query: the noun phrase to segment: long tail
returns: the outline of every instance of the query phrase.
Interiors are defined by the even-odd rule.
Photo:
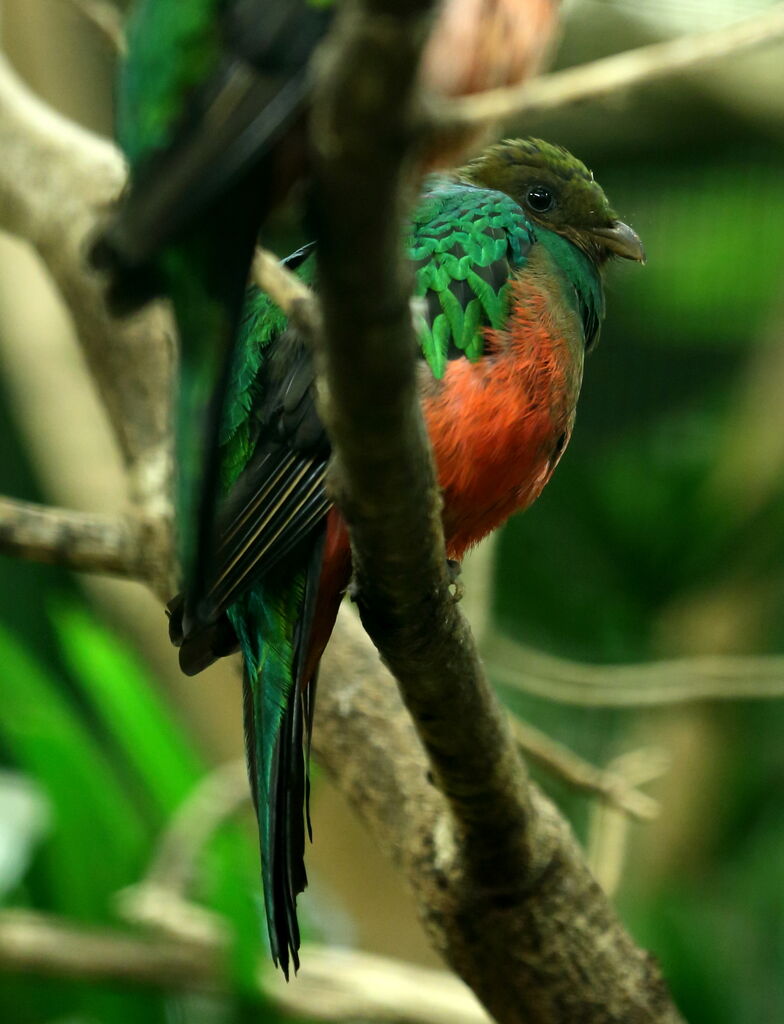
[[[314,620],[325,610],[318,607],[324,537],[323,532],[311,553],[307,566],[292,577],[291,572],[272,572],[261,587],[250,592],[229,612],[244,654],[244,714],[246,750],[251,788],[259,826],[265,908],[272,956],[288,978],[291,963],[298,970],[300,937],[296,911],[297,896],[306,888],[307,878],[304,864],[306,805],[308,787],[306,751],[309,747],[316,673],[305,677],[313,662],[310,651]]]

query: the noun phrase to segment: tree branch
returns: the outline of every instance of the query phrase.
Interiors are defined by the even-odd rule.
[[[119,322],[110,316],[104,301],[104,281],[85,264],[87,248],[104,213],[120,194],[126,179],[125,163],[116,147],[54,112],[30,92],[0,56],[0,149],[4,155],[0,169],[0,227],[32,243],[52,276],[69,309],[89,367],[104,402],[121,451],[129,469],[131,496],[151,512],[168,513],[168,480],[171,470],[169,430],[173,348],[171,323],[159,307]]]
[[[602,770],[591,764],[540,730],[519,719],[512,717],[512,730],[521,751],[545,769],[577,789],[597,797],[618,811],[640,820],[651,820],[657,817],[660,809],[657,801],[634,788],[635,784],[622,773],[609,768]],[[667,771],[664,765],[662,772]]]
[[[590,664],[572,661],[537,651],[493,630],[488,634],[483,650],[490,674],[497,683],[549,700],[589,707],[620,707],[631,708],[654,707],[709,700],[774,699],[784,697],[784,656],[701,656],[630,665]]]
[[[113,53],[121,56],[125,53],[126,47],[123,20],[119,10],[106,0],[59,0],[70,5],[97,30],[102,39]]]
[[[784,4],[779,3],[759,14],[722,28],[684,36],[636,49],[536,78],[517,86],[492,90],[452,100],[429,97],[425,99],[425,115],[419,129],[424,132],[462,130],[496,121],[539,114],[576,103],[595,100],[675,74],[697,69],[707,63],[739,54],[784,39]]]
[[[418,968],[398,961],[351,951],[308,946],[303,949],[303,965],[294,984],[289,985],[269,968],[259,973],[259,995],[271,1000],[282,1012],[293,1017],[337,1022],[356,1019],[403,1024],[484,1024],[488,1020],[464,986],[447,972]],[[229,986],[221,949],[134,935],[115,929],[85,927],[32,911],[4,910],[0,912],[0,970],[98,982],[114,982],[167,989],[195,991],[225,991]]]
[[[134,515],[120,516],[92,514],[47,507],[0,497],[0,553],[30,560],[63,566],[78,571],[102,573],[145,582],[156,587],[159,583],[168,552],[168,531],[165,522]]]
[[[334,494],[349,526],[359,609],[365,626],[393,672],[427,755],[418,750],[411,719],[401,711],[394,689],[373,688],[371,702],[355,683],[339,731],[330,731],[325,753],[341,785],[397,853],[415,890],[431,939],[500,1023],[559,1024],[566,1020],[676,1022],[679,1018],[649,957],[635,949],[585,865],[569,827],[526,778],[509,724],[482,672],[473,640],[449,590],[437,487],[416,389],[415,340],[408,309],[410,280],[400,244],[414,145],[410,130],[417,62],[427,24],[428,3],[405,4],[391,12],[382,2],[344,4],[324,54],[313,117],[321,288],[325,333],[321,362],[326,389],[323,411],[335,452]],[[368,726],[361,741],[370,757],[360,777],[350,721],[359,711]],[[378,779],[401,798],[378,806]],[[384,737],[383,765],[367,738]]]

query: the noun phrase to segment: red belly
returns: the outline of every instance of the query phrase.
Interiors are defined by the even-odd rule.
[[[444,498],[444,526],[449,556],[459,559],[468,548],[506,520],[514,511],[525,508],[535,500],[550,477],[570,437],[582,371],[582,354],[540,319],[535,332],[529,323],[517,325],[516,336],[505,333],[502,337],[488,333],[487,355],[476,364],[460,358],[451,361],[438,391],[425,399],[424,411]]]

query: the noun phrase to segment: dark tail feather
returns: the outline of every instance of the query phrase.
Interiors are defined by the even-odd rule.
[[[308,663],[313,622],[316,612],[325,533],[323,528],[310,555],[301,609],[293,641],[292,685],[287,696],[285,710],[273,751],[269,790],[267,848],[262,850],[262,860],[267,857],[267,870],[263,871],[269,936],[273,958],[288,979],[290,964],[299,969],[300,932],[296,912],[297,897],[308,885],[304,862],[305,842],[305,821],[310,835],[308,758],[312,726],[314,681],[303,678]],[[257,737],[246,735],[247,748],[256,750]],[[261,836],[265,834],[262,807],[260,821]]]
[[[188,676],[196,675],[221,658],[234,653],[239,649],[239,643],[236,633],[227,616],[223,614],[215,621],[186,630],[184,621],[185,609],[184,595],[180,593],[168,602],[166,609],[169,620],[169,636],[173,645],[179,648],[179,661],[181,670]]]

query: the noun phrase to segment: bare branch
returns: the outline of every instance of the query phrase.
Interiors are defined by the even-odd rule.
[[[123,20],[119,10],[106,0],[64,0],[97,29],[99,33],[112,52],[120,56],[124,55],[126,48]]]
[[[295,983],[287,984],[280,974],[265,979],[266,994],[282,1009],[296,1017],[322,1021],[377,1021],[392,1024],[490,1024],[489,1019],[470,992],[458,979],[444,971],[424,968],[353,950],[344,950],[305,945],[301,952],[303,966],[298,973]]]
[[[140,939],[115,930],[87,928],[32,911],[4,910],[0,912],[0,970],[79,979],[110,980],[147,986],[196,989],[212,988],[218,979],[213,957],[202,949],[168,941]]]
[[[578,790],[596,796],[616,809],[640,820],[651,820],[657,817],[660,809],[657,801],[634,788],[634,784],[620,773],[608,768],[603,771],[581,758],[571,750],[529,724],[512,717],[512,729],[520,749],[544,768]]]
[[[696,69],[709,62],[743,53],[755,48],[772,44],[784,38],[784,4],[779,3],[759,14],[729,26],[650,45],[536,78],[519,86],[492,90],[453,100],[427,99],[425,128],[440,131],[462,129],[502,120],[538,114],[579,102],[595,100],[678,73]]]
[[[51,274],[69,308],[89,366],[105,404],[123,456],[131,469],[130,494],[151,512],[168,512],[168,481],[171,471],[169,440],[172,357],[172,326],[159,307],[122,321],[114,320],[106,309],[102,277],[88,268],[84,257],[103,214],[120,193],[127,177],[123,159],[116,147],[54,112],[27,89],[4,59],[0,58],[0,219],[0,227],[32,243]]]
[[[78,571],[101,573],[147,582],[155,588],[161,585],[169,549],[167,521],[137,515],[115,516],[84,513],[42,506],[0,497],[0,553],[40,562],[60,565]]]
[[[483,649],[489,672],[496,683],[553,701],[591,707],[654,707],[709,700],[772,699],[784,696],[784,656],[706,656],[630,665],[596,665],[570,661],[529,648],[496,631],[490,631]]]
[[[159,841],[148,871],[139,883],[122,891],[117,897],[118,910],[125,919],[146,926],[180,940],[210,945],[226,942],[226,925],[213,914],[188,899],[188,891],[197,873],[199,860],[204,846],[225,821],[244,807],[250,799],[246,765],[243,760],[229,763],[208,774],[179,808]]]
[[[445,972],[418,968],[398,961],[350,951],[308,946],[303,950],[303,965],[294,984],[289,985],[269,967],[259,973],[259,996],[271,1000],[281,1011],[294,1017],[325,1021],[365,1020],[403,1024],[484,1024],[488,1021],[464,985]],[[134,935],[114,929],[88,928],[32,911],[0,910],[0,971],[71,979],[114,982],[166,989],[223,991],[229,987],[221,949]]]
[[[630,827],[629,819],[610,804],[596,804],[592,807],[588,843],[588,862],[597,880],[608,895],[612,895],[616,892],[621,880],[626,857]],[[627,780],[627,784],[633,786],[646,784],[660,777],[669,767],[669,758],[664,752],[656,748],[644,748],[621,755],[612,761],[608,768]]]
[[[258,247],[252,264],[251,277],[253,283],[268,294],[275,303],[296,326],[300,327],[307,337],[312,337],[320,328],[321,316],[317,300],[309,288],[284,266],[279,261],[275,255],[264,249]]]

